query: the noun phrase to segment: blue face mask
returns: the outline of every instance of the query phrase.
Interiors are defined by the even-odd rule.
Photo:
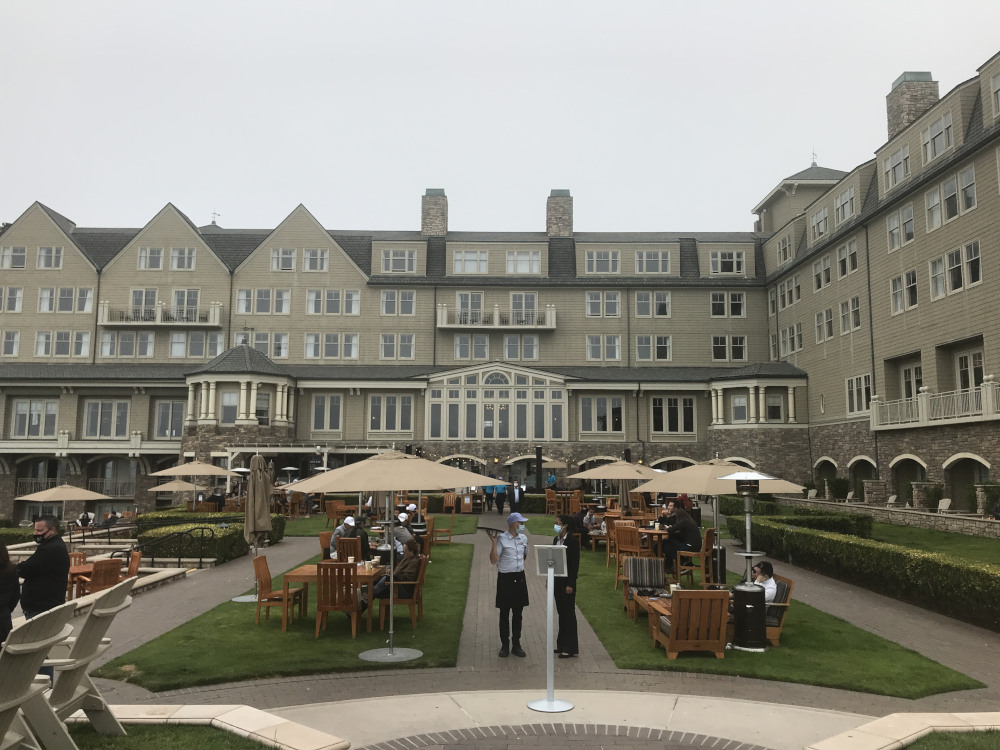
[[[525,526],[526,525],[522,523],[518,525],[517,529],[518,533],[524,533]]]
[[[560,534],[562,530],[562,526],[558,524],[554,524],[554,530],[556,534]]]

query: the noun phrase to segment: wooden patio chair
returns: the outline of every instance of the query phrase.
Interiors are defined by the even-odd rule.
[[[316,619],[315,637],[319,638],[320,630],[326,630],[328,613],[332,611],[341,611],[347,613],[351,622],[352,638],[356,638],[360,609],[360,604],[358,588],[357,566],[353,563],[325,561],[318,564]]]
[[[545,515],[554,515],[561,512],[561,505],[557,493],[551,489],[545,489],[545,502],[546,500],[545,511]]]
[[[616,567],[615,589],[617,590],[618,582],[624,580],[624,561],[629,557],[641,557],[641,548],[638,529],[634,525],[628,525],[618,521],[615,525]]]
[[[289,588],[287,599],[283,589],[272,590],[272,579],[266,556],[261,555],[253,559],[253,564],[257,585],[256,624],[259,624],[261,607],[265,609],[265,619],[269,619],[269,612],[271,607],[282,607],[286,609],[289,623],[293,622],[293,605],[298,602],[300,617],[305,615],[303,595],[303,589],[299,587]]]
[[[808,489],[807,499],[816,499],[817,497],[817,493],[818,493],[817,489],[810,489],[809,491]]]
[[[35,679],[50,649],[70,636],[74,630],[69,623],[75,612],[76,603],[68,602],[31,618],[13,628],[0,651],[0,712],[0,748],[38,748],[39,744],[19,715],[22,710],[31,711],[36,725],[44,724],[43,731],[49,743],[57,742],[63,747],[76,748],[64,725],[55,715],[43,695],[50,685],[48,678]]]
[[[337,538],[336,543],[337,556],[339,562],[347,562],[349,557],[353,557],[356,562],[361,560],[361,541],[360,537],[344,537],[342,536]]]
[[[433,545],[433,535],[435,523],[435,519],[433,517],[429,517],[427,521],[427,528],[424,534],[420,536],[421,542],[421,554],[426,555],[429,559],[431,555],[431,549]]]
[[[401,581],[397,580],[393,582],[392,602],[396,605],[405,605],[409,607],[412,629],[417,630],[417,621],[422,618],[422,589],[429,560],[426,556],[421,555],[419,570],[416,581]],[[390,600],[388,596],[384,599],[380,599],[380,610],[379,617],[380,629],[384,629],[385,623],[385,615],[390,605]],[[399,590],[400,586],[411,586],[412,590],[409,597],[402,597]]]
[[[337,519],[335,511],[336,507],[335,502],[337,501],[329,500],[325,501],[326,519],[325,527],[329,528],[332,520],[335,528],[338,524],[336,522]]]
[[[136,581],[134,576],[106,590],[96,597],[89,612],[75,636],[53,647],[44,665],[55,668],[54,686],[47,696],[48,705],[60,721],[65,721],[81,708],[84,712],[97,733],[113,736],[125,736],[126,732],[112,712],[102,694],[89,675],[92,663],[110,648],[111,640],[105,637],[116,616],[132,604],[131,591]],[[41,736],[48,724],[45,720],[39,721],[32,711],[25,711],[26,720],[32,731]]]
[[[454,492],[446,492],[443,496],[443,513],[455,512],[458,500],[458,495]]]
[[[448,525],[439,527],[435,525],[428,528],[428,535],[432,540],[433,544],[452,544],[452,529],[454,520],[455,512],[454,506],[452,506],[449,517]]]
[[[70,565],[71,567],[86,564],[86,551],[69,552]],[[67,580],[67,592],[66,596],[67,600],[74,598],[74,580],[72,576],[69,576]]]
[[[78,576],[77,583],[80,595],[86,595],[98,592],[118,584],[121,577],[121,560],[117,558],[109,558],[95,561],[93,571],[90,577]]]
[[[700,587],[705,588],[721,583],[713,577],[712,555],[717,529],[709,528],[704,533],[701,551],[678,551],[676,557],[675,578],[676,582],[681,583],[683,578],[687,577],[690,587],[694,588],[694,571],[700,571],[701,575]]]
[[[299,518],[306,514],[304,506],[305,500],[305,494],[301,492],[292,492],[288,499],[287,510],[287,514],[289,518]]]
[[[724,658],[728,614],[729,592],[724,590],[693,590],[681,589],[673,592],[670,617],[660,615],[658,626],[652,629],[654,647],[664,645],[669,660],[675,660],[681,651],[706,651],[714,653],[717,659]]]
[[[615,535],[615,529],[618,524],[628,525],[630,524],[634,526],[634,522],[629,520],[611,517],[605,517],[607,533],[606,544],[606,569],[610,564],[610,559],[614,558],[617,559],[617,553]]]
[[[666,584],[665,560],[661,557],[629,557],[624,560],[623,594],[624,600],[623,607],[632,620],[637,620],[638,612],[635,598],[641,590],[647,596],[666,596],[670,591]]]
[[[574,515],[582,510],[583,494],[582,490],[575,490],[569,500],[567,513],[570,515]]]
[[[785,616],[791,601],[794,583],[791,579],[778,575],[773,575],[776,582],[776,592],[774,600],[766,606],[765,614],[766,630],[766,636],[771,645],[778,646]]]
[[[352,515],[351,509],[347,506],[347,502],[343,500],[334,500],[334,525],[336,526],[341,524],[347,517]]]
[[[330,546],[331,546],[333,531],[325,531],[319,533],[318,537],[323,560],[330,559]]]
[[[130,578],[138,577],[142,557],[142,553],[136,549],[130,552],[128,567],[124,574],[120,574],[119,582],[122,582]]]

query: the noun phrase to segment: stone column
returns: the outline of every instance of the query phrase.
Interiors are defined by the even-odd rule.
[[[888,484],[885,480],[877,479],[863,480],[865,504],[880,506],[884,506],[888,498]]]
[[[212,381],[209,385],[208,412],[207,419],[214,421],[216,418],[216,409],[215,405],[216,399],[216,382]]]
[[[199,419],[204,420],[208,418],[208,381],[202,381],[200,389],[200,398]]]
[[[975,485],[977,512],[980,516],[985,517],[989,510],[987,506],[988,502],[985,487],[982,485]]]
[[[795,386],[789,386],[787,390],[788,392],[788,423],[796,423],[795,398]]]
[[[759,406],[758,410],[759,416],[759,422],[763,423],[767,422],[766,397],[766,386],[759,386],[758,391],[758,402]]]
[[[195,420],[196,396],[196,385],[193,383],[188,383],[188,393],[185,420],[189,422]]]
[[[930,488],[934,486],[935,482],[911,482],[912,492],[912,501],[914,509],[927,509],[929,505],[928,495]]]
[[[240,389],[238,407],[237,421],[244,420],[247,418],[247,388],[248,384],[247,381],[240,381]]]
[[[725,412],[724,389],[719,387],[716,391],[717,405],[717,424],[725,424]]]
[[[748,386],[748,423],[754,423],[758,422],[757,398],[757,386]]]

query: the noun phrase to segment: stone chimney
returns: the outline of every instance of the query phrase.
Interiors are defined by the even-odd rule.
[[[425,236],[446,236],[448,229],[448,202],[444,189],[427,188],[422,198],[421,233]]]
[[[547,200],[546,219],[547,234],[551,237],[571,237],[573,233],[573,201],[569,190],[559,189],[552,189]]]
[[[892,139],[940,100],[938,82],[932,80],[931,72],[905,72],[893,83],[891,91],[886,98],[887,109],[888,139]]]

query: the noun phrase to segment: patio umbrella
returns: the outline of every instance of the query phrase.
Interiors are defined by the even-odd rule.
[[[561,460],[555,459],[551,459],[542,463],[542,468],[549,469],[567,469],[567,464]]]
[[[201,491],[207,488],[189,482],[177,479],[179,480],[172,480],[163,484],[150,488],[148,492],[171,492],[194,491]]]
[[[149,475],[152,476],[179,477],[212,476],[238,476],[237,472],[232,471],[210,464],[199,461],[193,461],[156,472]]]
[[[590,479],[615,481],[618,483],[620,498],[620,506],[624,509],[631,509],[630,482],[645,480],[657,476],[656,470],[644,465],[619,460],[604,464],[589,470],[568,476],[567,479]]]
[[[107,500],[112,498],[106,495],[88,490],[80,487],[64,483],[47,489],[14,498],[18,500],[32,502],[63,502],[69,500]]]
[[[637,492],[670,492],[713,496],[724,494],[736,494],[736,481],[719,479],[730,472],[745,471],[747,467],[720,459],[703,462],[665,473],[654,473],[654,478],[638,487]],[[771,477],[760,482],[760,491],[768,493],[801,493],[802,486],[777,478]]]
[[[271,483],[268,476],[266,459],[258,454],[252,457],[250,464],[251,471],[248,481],[244,533],[247,543],[251,545],[254,558],[257,549],[272,528],[269,505]]]

